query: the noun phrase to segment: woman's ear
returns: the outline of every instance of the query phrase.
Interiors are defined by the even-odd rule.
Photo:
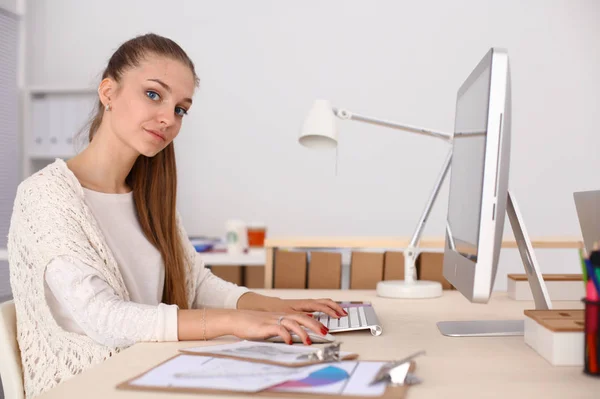
[[[111,96],[114,95],[116,87],[114,79],[108,78],[103,79],[98,88],[98,92],[99,98],[102,103],[105,107],[111,107]]]

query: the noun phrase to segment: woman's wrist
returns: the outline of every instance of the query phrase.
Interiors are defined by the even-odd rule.
[[[193,340],[207,340],[226,335],[231,335],[234,329],[232,317],[232,310],[224,309],[187,309],[183,310],[178,310],[178,340],[182,341]]]

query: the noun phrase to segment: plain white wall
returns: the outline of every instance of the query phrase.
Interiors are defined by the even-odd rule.
[[[27,0],[0,0],[0,9],[8,11],[19,16],[23,15],[25,12],[25,1]]]
[[[456,91],[464,79],[491,46],[508,48],[512,72],[513,107],[511,183],[531,236],[576,236],[580,234],[571,192],[598,188],[600,167],[598,117],[600,106],[600,2],[544,0],[483,2],[474,0],[436,1],[283,1],[269,0],[175,1],[116,1],[38,0],[27,2],[28,83],[32,85],[95,86],[108,59],[120,43],[136,35],[152,31],[175,39],[194,60],[202,84],[176,143],[179,172],[179,207],[189,234],[222,235],[227,218],[266,221],[270,236],[411,236],[448,149],[442,141],[355,122],[339,121],[340,139],[337,162],[335,152],[313,152],[297,144],[298,131],[314,99],[323,98],[357,113],[449,132],[453,130]],[[543,272],[578,272],[575,251],[552,250],[538,253]],[[443,236],[448,191],[446,182],[427,225],[424,236]],[[504,288],[506,271],[523,272],[517,253],[507,250],[502,256],[497,288]]]

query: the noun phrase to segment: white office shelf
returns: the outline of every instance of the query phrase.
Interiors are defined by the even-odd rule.
[[[67,159],[74,156],[75,155],[74,151],[69,153],[63,153],[43,154],[31,153],[27,156],[31,161],[38,162],[42,162],[46,161],[53,162],[56,158]]]
[[[31,86],[26,90],[31,94],[35,95],[56,94],[74,94],[81,93],[86,94],[97,93],[97,88],[89,87],[70,87],[48,86]]]
[[[198,254],[207,266],[226,266],[230,265],[257,266],[265,266],[266,260],[266,251],[262,248],[257,248],[255,249],[250,249],[248,253],[238,254],[234,254],[214,252],[202,252]]]
[[[68,159],[75,155],[79,147],[74,141],[75,137],[90,119],[97,103],[97,88],[92,87],[30,86],[23,90],[22,94],[23,112],[22,134],[23,140],[23,179],[52,162],[57,158]]]

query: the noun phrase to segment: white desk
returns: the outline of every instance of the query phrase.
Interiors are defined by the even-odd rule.
[[[215,252],[215,253],[208,252],[200,253],[206,265],[213,266],[232,265],[255,266],[264,266],[266,261],[265,250],[261,248],[259,249],[251,249],[247,254],[232,254]],[[6,248],[0,248],[0,261],[4,261],[8,260],[8,252]]]
[[[208,266],[227,266],[231,265],[242,266],[265,266],[266,258],[266,254],[265,250],[261,248],[251,249],[246,254],[229,254],[225,252],[203,252],[199,253],[204,262]]]
[[[416,374],[424,380],[423,384],[411,387],[408,393],[408,399],[431,398],[545,398],[599,398],[600,380],[584,375],[581,367],[553,367],[523,342],[523,337],[471,338],[451,338],[440,335],[435,323],[440,320],[522,318],[524,309],[532,308],[532,301],[511,301],[505,293],[496,293],[488,305],[469,304],[457,291],[445,291],[442,298],[418,300],[397,300],[376,297],[374,291],[288,290],[261,290],[257,292],[289,298],[328,297],[339,300],[370,300],[375,307],[382,324],[383,334],[378,337],[371,336],[369,332],[355,332],[339,334],[343,350],[354,351],[364,360],[388,360],[397,359],[421,349],[427,350],[427,354],[418,358]],[[207,342],[151,343],[137,344],[42,395],[40,399],[87,398],[143,399],[190,398],[190,394],[156,393],[115,390],[115,385],[139,374],[175,354],[179,348],[230,342],[231,337]],[[554,302],[555,308],[581,308],[581,302]],[[232,395],[212,396],[220,398],[240,398]]]

